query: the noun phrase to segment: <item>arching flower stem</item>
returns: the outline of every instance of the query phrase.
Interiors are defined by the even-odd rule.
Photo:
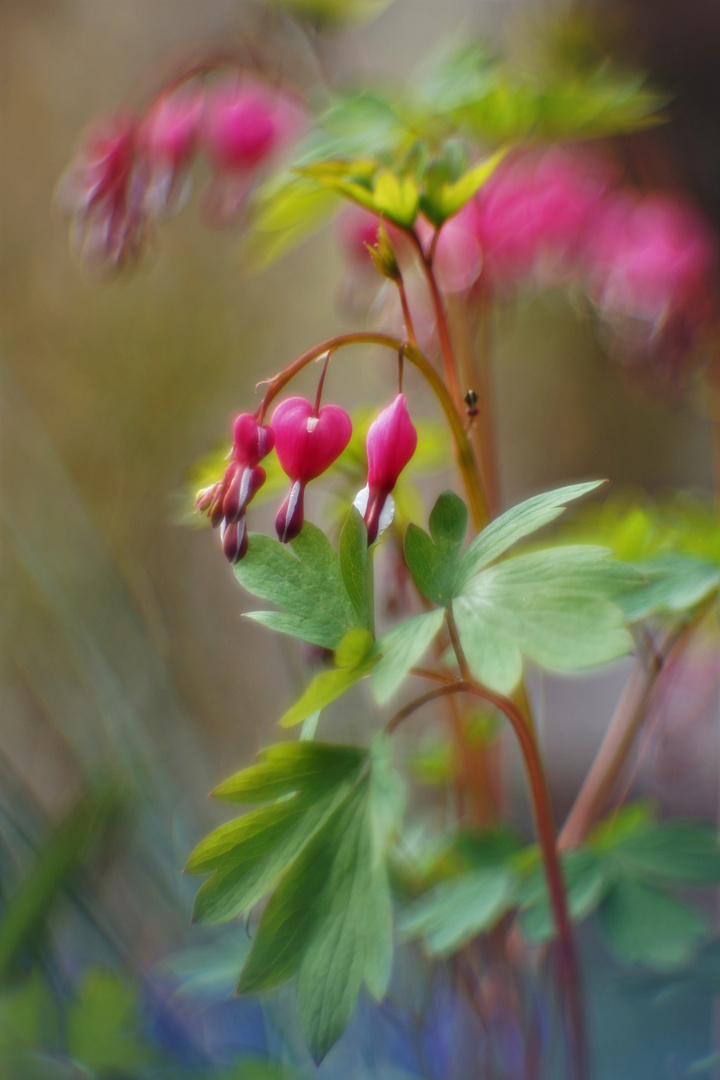
[[[464,427],[463,420],[443,379],[427,357],[415,346],[390,335],[368,332],[357,332],[335,337],[319,344],[306,352],[281,372],[265,382],[267,387],[262,401],[255,414],[259,423],[263,422],[266,413],[273,400],[300,371],[326,353],[354,345],[377,345],[391,349],[397,354],[402,348],[404,357],[417,368],[429,384],[441,407],[452,432],[456,461],[462,477],[473,523],[477,532],[489,521],[485,498],[478,476],[474,455]]]

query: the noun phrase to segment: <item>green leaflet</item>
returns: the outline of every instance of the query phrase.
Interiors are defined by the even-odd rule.
[[[720,880],[720,848],[716,829],[712,826],[691,822],[675,821],[640,829],[622,838],[611,850],[616,864],[628,875],[645,879],[649,881],[694,885],[717,884]]]
[[[410,905],[399,920],[399,934],[407,940],[422,937],[429,955],[441,957],[452,955],[479,934],[491,928],[503,914],[513,906],[516,877],[508,867],[497,865],[490,868],[472,871],[444,881]]]
[[[456,214],[480,189],[490,177],[506,155],[509,148],[503,147],[465,172],[455,179],[435,182],[431,170],[426,171],[424,187],[420,200],[421,209],[432,223],[439,226]]]
[[[610,949],[621,962],[628,963],[639,962],[649,967],[666,968],[687,962],[705,934],[705,924],[688,906],[658,889],[628,878],[620,879],[599,908],[599,925]]]
[[[359,625],[372,633],[374,629],[374,619],[371,566],[368,559],[367,529],[360,513],[353,505],[340,535],[338,550],[341,573],[344,585],[357,616]]]
[[[566,888],[569,914],[574,921],[581,922],[595,911],[613,885],[616,877],[610,866],[593,852],[585,848],[579,848],[562,853],[562,869]],[[539,866],[525,887],[526,903],[521,912],[521,926],[526,937],[533,942],[548,941],[554,937],[555,927],[544,876]]]
[[[335,654],[336,668],[319,673],[312,681],[300,698],[280,719],[281,726],[290,727],[302,722],[314,713],[319,711],[338,698],[362,678],[371,671],[376,661],[376,654],[372,652],[373,642],[372,635],[362,627],[348,632],[340,643]]]
[[[269,891],[348,795],[367,761],[367,753],[350,747],[336,747],[312,741],[303,741],[271,748],[264,764],[249,769],[221,785],[215,794],[238,801],[265,801],[276,797],[276,802],[223,825],[208,836],[193,851],[186,868],[190,873],[215,872],[197,893],[193,917],[195,921],[221,922],[249,909]]]
[[[292,976],[298,974],[298,1009],[302,1028],[314,1059],[319,1062],[347,1025],[363,982],[378,999],[385,993],[392,954],[392,913],[385,858],[402,806],[397,782],[387,759],[387,740],[379,736],[373,745],[370,767],[325,822],[287,872],[266,907],[241,977],[239,992],[255,993],[278,986]]]
[[[334,650],[347,632],[359,625],[356,610],[343,581],[338,555],[322,531],[307,521],[299,535],[290,545],[283,545],[263,534],[251,534],[247,556],[234,567],[237,579],[249,592],[285,610],[278,612],[250,612],[249,617],[277,631],[297,636],[310,643]]]
[[[596,489],[604,481],[591,481],[586,483],[568,486],[535,496],[511,508],[488,525],[469,546],[461,561],[456,586],[458,590],[472,577],[500,556],[519,540],[552,521],[562,514],[566,504]]]
[[[468,513],[467,508],[461,499],[450,490],[441,494],[431,512],[429,522],[430,536],[416,525],[410,525],[407,530],[404,547],[405,557],[417,588],[426,598],[439,605],[447,606],[453,597],[463,542],[467,528]]]
[[[372,674],[372,685],[379,703],[384,703],[391,697],[411,668],[417,664],[427,650],[442,626],[445,612],[439,609],[409,619],[386,633],[377,644],[376,653],[382,653],[382,657],[376,664]]]
[[[549,669],[564,671],[579,670],[612,660],[628,652],[633,640],[624,628],[623,614],[612,598],[639,580],[636,571],[612,559],[608,550],[587,545],[553,548],[510,559],[467,577],[453,601],[453,610],[463,648],[474,677],[500,693],[509,693],[521,678],[523,654]]]
[[[619,597],[619,602],[627,619],[631,622],[658,614],[677,614],[692,609],[720,588],[720,566],[681,552],[663,554],[636,564],[637,570],[648,579],[647,583]]]

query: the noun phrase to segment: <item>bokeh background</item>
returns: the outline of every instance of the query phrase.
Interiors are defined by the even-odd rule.
[[[0,10],[1,130],[0,544],[1,556],[0,896],[8,900],[30,873],[55,825],[82,799],[101,839],[81,836],[68,897],[51,905],[58,980],[98,963],[111,965],[163,1015],[162,1037],[209,1066],[237,1043],[265,1054],[266,1021],[258,1014],[187,1013],[165,987],[215,971],[218,986],[230,987],[244,947],[238,932],[229,946],[188,925],[196,883],[179,874],[191,846],[223,815],[205,796],[209,789],[271,739],[276,719],[304,677],[301,657],[241,618],[246,602],[211,532],[186,525],[178,498],[193,462],[228,434],[232,416],[256,400],[255,384],[313,344],[347,327],[337,289],[345,270],[329,228],[260,275],[247,276],[238,255],[239,233],[207,229],[193,208],[166,225],[148,266],[109,284],[89,279],[68,254],[67,223],[53,207],[53,190],[88,123],[143,98],[183,59],[239,33],[309,84],[315,63],[301,36],[258,7],[228,0],[3,0]],[[713,485],[710,432],[699,389],[680,396],[654,395],[633,385],[564,297],[528,297],[501,314],[496,378],[504,502],[574,478],[596,476],[657,495],[678,488],[709,494]],[[624,152],[643,182],[692,197],[715,226],[720,218],[720,94],[715,65],[720,15],[709,1],[635,3],[602,5],[621,49],[644,66],[672,97],[669,124],[629,139]],[[405,81],[437,42],[472,30],[510,48],[538,20],[557,16],[557,6],[529,0],[398,0],[375,20],[337,35],[326,52],[329,68],[347,78]],[[534,690],[554,725],[545,732],[560,805],[577,785],[627,672],[622,666],[587,683],[536,679]],[[639,787],[666,798],[668,809],[708,815],[715,805],[716,740],[708,722],[687,730],[687,687],[680,687],[675,726],[686,730],[679,770],[672,784],[640,770]],[[379,392],[366,368],[347,368],[332,390],[371,403]],[[48,953],[43,910],[27,927],[27,943]],[[168,955],[203,945],[211,951],[164,969]],[[718,653],[713,639],[699,662],[712,666]],[[712,695],[697,706],[704,717],[718,708]]]

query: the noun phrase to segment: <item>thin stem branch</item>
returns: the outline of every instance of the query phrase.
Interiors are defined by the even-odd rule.
[[[417,348],[417,337],[414,328],[408,301],[407,294],[402,276],[397,279],[397,286],[402,310],[406,336],[411,345]]]
[[[370,332],[355,332],[328,339],[309,350],[282,371],[264,383],[267,387],[262,401],[256,412],[257,421],[262,423],[272,401],[298,373],[325,353],[354,345],[376,345],[392,349],[396,354],[401,348],[406,359],[419,370],[431,387],[444,413],[452,432],[455,448],[455,457],[461,474],[473,521],[478,531],[488,522],[488,514],[483,491],[479,480],[472,449],[464,429],[462,418],[458,412],[441,376],[435,369],[428,358],[415,346],[390,335]]]
[[[580,972],[573,932],[567,905],[564,882],[557,848],[554,815],[546,775],[534,735],[521,713],[512,701],[471,680],[461,679],[434,688],[399,710],[385,728],[388,733],[395,731],[401,722],[420,707],[447,694],[467,693],[486,701],[503,713],[510,723],[518,741],[526,769],[531,795],[537,837],[541,849],[558,943],[559,978],[564,1000],[568,1025],[570,1074],[574,1080],[583,1080],[587,1075],[587,1057],[585,1023]]]
[[[416,232],[410,228],[408,235],[416,247],[426,278],[431,295],[437,326],[444,371],[448,389],[456,408],[460,408],[461,396],[458,383],[456,366],[447,318],[442,297],[430,259],[426,256],[421,242]]]
[[[634,742],[644,722],[664,674],[683,651],[695,630],[708,612],[708,604],[702,606],[693,620],[669,632],[658,650],[651,652],[645,664],[638,660],[625,687],[596,756],[561,830],[558,841],[560,847],[565,848],[580,844],[608,806],[612,792]]]

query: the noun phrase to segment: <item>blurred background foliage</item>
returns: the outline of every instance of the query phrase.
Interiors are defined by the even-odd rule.
[[[337,285],[344,271],[330,230],[324,229],[259,275],[243,273],[239,231],[210,232],[192,212],[168,224],[148,266],[108,287],[86,279],[68,255],[66,223],[51,212],[53,189],[83,129],[94,117],[143,98],[184,60],[235,35],[252,45],[270,72],[291,65],[296,84],[309,92],[322,78],[355,85],[368,78],[431,93],[422,64],[429,51],[472,31],[505,53],[530,85],[562,61],[581,76],[606,55],[605,31],[619,60],[644,64],[667,93],[667,124],[621,140],[628,173],[647,184],[692,195],[715,226],[720,221],[716,44],[720,17],[707,1],[601,4],[603,33],[589,41],[555,4],[493,0],[280,0],[259,4],[213,0],[163,3],[6,0],[0,9],[2,142],[0,490],[2,728],[0,738],[0,1072],[14,1080],[90,1077],[287,1080],[307,1066],[291,1008],[285,997],[266,1009],[230,998],[247,942],[242,926],[220,935],[188,928],[194,886],[178,872],[196,839],[220,818],[205,792],[262,745],[304,677],[301,656],[239,619],[246,600],[207,531],[177,527],[178,509],[196,461],[228,434],[232,415],[256,400],[255,383],[346,324]],[[500,313],[497,329],[497,398],[503,502],[578,476],[603,475],[644,495],[598,512],[590,526],[628,559],[639,560],[676,546],[716,565],[720,558],[703,499],[712,490],[710,431],[697,388],[673,399],[638,390],[562,294],[522,296]],[[363,1012],[321,1071],[328,1077],[470,1076],[472,1052],[447,985],[416,978],[415,958],[404,977],[426,989],[435,1019],[428,1028],[393,1000],[383,1014]],[[634,1031],[599,1040],[600,1076],[615,1080],[678,1076],[706,1037],[720,970],[716,953],[669,983],[635,982]],[[669,696],[637,782],[673,812],[712,813],[718,752],[707,718],[717,710],[717,639],[713,631]],[[578,683],[537,677],[531,688],[555,727],[543,733],[561,804],[584,771],[627,670]],[[329,392],[365,411],[383,395],[384,373],[349,363],[332,372]],[[593,1000],[602,1033],[626,1026],[612,971],[598,956]],[[415,467],[435,474],[423,497],[412,475],[397,501],[408,518],[444,484],[436,435]],[[354,442],[337,468],[336,499],[356,487],[362,459]],[[447,776],[442,754],[431,744],[418,753],[417,768],[430,783]],[[676,488],[698,497],[664,504],[658,513],[651,504]],[[636,1030],[653,1032],[644,1050]],[[427,402],[428,436],[436,419]]]

